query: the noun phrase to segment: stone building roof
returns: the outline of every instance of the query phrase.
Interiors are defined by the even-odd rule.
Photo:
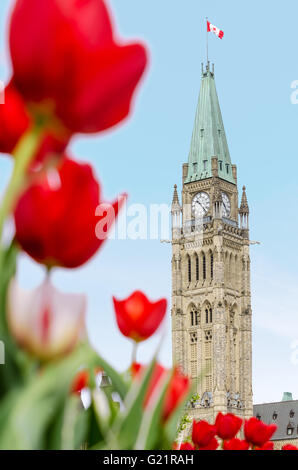
[[[298,400],[289,400],[285,394],[284,395],[285,400],[278,402],[259,404],[254,405],[253,409],[254,413],[254,416],[258,418],[267,424],[275,424],[278,426],[277,430],[271,440],[292,440],[298,438]]]

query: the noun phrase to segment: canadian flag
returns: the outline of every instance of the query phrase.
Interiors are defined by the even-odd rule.
[[[221,39],[223,39],[224,33],[224,32],[215,26],[210,23],[211,22],[207,21],[207,30],[208,32],[212,32],[216,35]]]

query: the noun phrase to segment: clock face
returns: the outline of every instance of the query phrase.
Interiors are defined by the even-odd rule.
[[[210,207],[210,199],[208,194],[204,192],[201,192],[195,195],[192,202],[192,211],[194,216],[197,217],[203,217],[208,211]]]
[[[223,217],[229,217],[231,212],[231,205],[230,200],[228,196],[225,192],[222,192],[223,211]]]

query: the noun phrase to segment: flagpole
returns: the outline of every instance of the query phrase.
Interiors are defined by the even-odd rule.
[[[207,30],[206,37],[206,44],[207,60],[207,65],[208,67],[209,57],[208,42],[208,17],[206,17],[206,32]]]

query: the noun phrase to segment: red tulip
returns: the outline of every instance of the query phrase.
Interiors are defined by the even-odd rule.
[[[195,449],[189,442],[185,442],[180,445],[180,449],[177,450],[195,450]]]
[[[48,266],[61,266],[69,268],[74,268],[83,264],[91,258],[99,248],[108,234],[108,230],[115,219],[122,204],[125,199],[124,195],[110,206],[111,210],[109,214],[103,213],[100,217],[96,217],[96,211],[100,203],[100,186],[93,174],[92,168],[87,164],[80,164],[65,157],[57,169],[50,168],[38,175],[32,184],[19,199],[15,212],[16,238],[23,249],[35,260]],[[96,234],[97,226],[100,222],[106,229],[100,238]]]
[[[10,331],[20,346],[41,360],[50,360],[68,354],[75,348],[82,336],[85,336],[85,320],[86,300],[84,295],[80,294],[68,294],[62,293],[58,290],[47,280],[40,286],[32,291],[27,291],[20,288],[14,279],[10,284],[8,292],[7,305],[7,319]]]
[[[200,447],[199,450],[217,450],[217,449],[219,445],[219,444],[216,438],[212,438],[208,445],[203,447]]]
[[[284,445],[282,448],[282,450],[298,450],[298,447],[294,446],[290,444],[286,444],[288,445]]]
[[[223,445],[223,450],[248,450],[249,448],[249,444],[247,441],[238,439],[237,438],[233,438],[233,439],[224,442]]]
[[[254,450],[274,450],[274,446],[273,442],[269,441],[267,442],[263,445],[264,446],[258,447]]]
[[[216,418],[215,425],[217,430],[217,434],[222,440],[230,439],[234,438],[239,431],[241,427],[242,423],[242,419],[230,413],[223,415],[222,413],[218,413],[218,414]]]
[[[175,367],[172,374],[167,390],[163,407],[163,411],[162,420],[165,422],[186,397],[190,389],[190,381],[188,377],[182,374],[179,368]],[[170,371],[164,368],[164,367],[157,363],[153,372],[144,401],[144,408],[150,406],[150,401],[155,398],[155,393],[158,392],[160,387],[162,387],[163,383]],[[133,363],[131,370],[133,379],[140,379],[144,372],[145,367],[137,363]]]
[[[120,330],[123,335],[137,342],[144,341],[154,334],[164,318],[167,307],[167,299],[162,299],[155,302],[150,302],[148,298],[140,291],[136,291],[127,298],[121,301],[113,297],[113,300],[117,323]]]
[[[172,413],[181,403],[185,398],[190,389],[190,380],[187,376],[183,375],[179,368],[175,367],[174,372],[170,381],[166,395],[164,407],[163,417],[165,422],[169,418]]]
[[[87,387],[89,382],[89,371],[87,370],[82,370],[78,372],[74,379],[73,383],[71,387],[71,393],[81,394],[79,393],[81,393],[83,389]]]
[[[255,446],[262,447],[266,442],[270,440],[270,439],[278,427],[275,424],[267,425],[258,419],[253,417],[245,421],[244,427],[244,431],[246,440]]]
[[[214,444],[214,441],[212,442],[213,439],[216,434],[216,428],[214,425],[210,425],[208,422],[203,420],[199,421],[193,420],[192,431],[192,440],[196,447],[200,448],[199,449],[208,447],[209,444]]]
[[[22,98],[15,88],[10,83],[5,90],[5,103],[0,105],[0,153],[12,153],[19,139],[30,126],[30,118],[24,106]]]
[[[75,393],[80,394],[83,389],[88,387],[90,379],[90,374],[88,370],[83,369],[78,372],[73,381],[71,388],[71,393]],[[100,367],[96,367],[94,371],[95,375],[103,371]]]
[[[13,82],[26,101],[28,108],[36,120],[44,119],[45,126],[61,131],[64,127],[72,132],[92,133],[101,131],[116,125],[128,115],[133,93],[144,71],[147,61],[145,48],[137,43],[124,45],[116,39],[109,12],[103,0],[17,0],[11,19],[10,32],[10,47],[13,70]]]
[[[0,105],[0,153],[12,153],[20,139],[24,134],[33,124],[30,114],[26,109],[25,104],[20,94],[12,84],[11,82],[5,89],[5,103]],[[52,132],[54,131],[46,130],[43,135],[35,154],[32,165],[33,169],[38,164],[51,157],[59,155],[64,152],[70,137],[70,133],[65,132],[62,134]]]

